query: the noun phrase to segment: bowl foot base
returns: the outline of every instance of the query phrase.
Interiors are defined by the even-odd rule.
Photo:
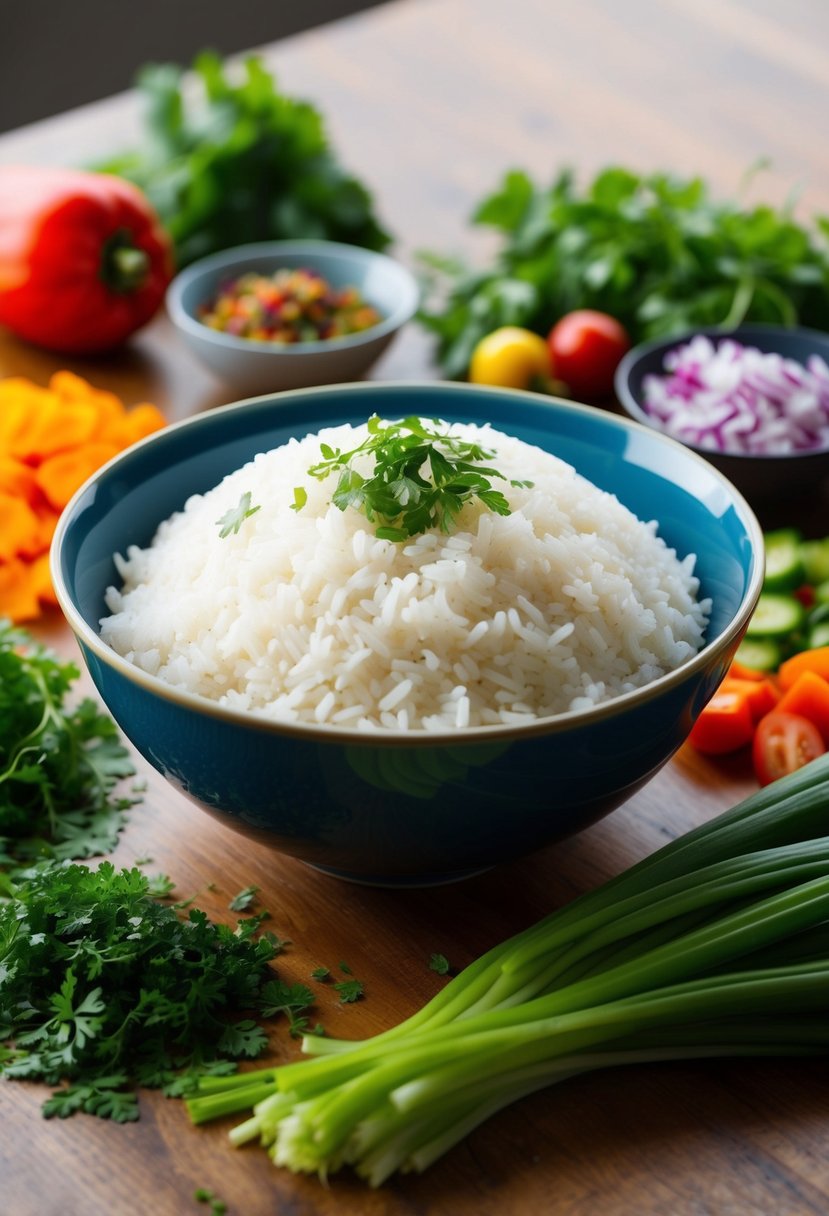
[[[331,867],[308,862],[303,862],[306,866],[322,874],[358,885],[391,889],[411,889],[426,888],[454,884],[485,873],[495,867],[489,866],[452,872],[411,876],[402,875],[398,876],[354,874]]]

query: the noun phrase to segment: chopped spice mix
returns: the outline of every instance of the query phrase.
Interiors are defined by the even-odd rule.
[[[240,338],[286,344],[333,339],[360,332],[377,324],[381,318],[377,310],[365,302],[356,286],[334,287],[315,271],[303,268],[289,269],[285,268],[268,275],[249,272],[225,284],[215,298],[199,309],[199,320],[208,327]]]

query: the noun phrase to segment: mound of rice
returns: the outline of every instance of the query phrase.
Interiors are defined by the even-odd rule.
[[[488,427],[453,425],[452,433],[478,441],[498,454],[492,463],[508,478],[533,480],[531,489],[493,481],[507,495],[513,513],[502,518],[476,503],[465,506],[454,533],[429,532],[402,543],[378,539],[363,513],[329,504],[337,475],[318,483],[306,471],[320,459],[320,441],[350,451],[364,439],[366,427],[336,426],[261,454],[161,525],[149,549],[132,548],[115,560],[124,588],[109,590],[101,637],[127,660],[181,690],[281,721],[363,729],[436,730],[516,723],[592,706],[648,683],[690,658],[702,644],[711,601],[698,602],[693,554],[680,560],[648,524],[554,456]],[[248,492],[257,509],[235,533],[221,539],[217,521]],[[293,488],[304,485],[309,499],[300,512],[292,510]]]

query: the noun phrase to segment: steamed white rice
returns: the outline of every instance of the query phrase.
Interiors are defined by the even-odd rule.
[[[100,622],[102,638],[129,661],[171,685],[231,707],[286,722],[332,725],[352,729],[435,730],[518,723],[595,705],[651,682],[691,657],[702,645],[711,601],[699,601],[694,555],[677,556],[657,534],[656,522],[642,523],[614,497],[591,484],[558,458],[490,428],[453,424],[452,433],[482,443],[498,455],[490,462],[509,478],[533,481],[532,489],[494,482],[507,496],[513,513],[503,518],[474,503],[466,506],[453,533],[428,532],[402,543],[378,539],[363,513],[330,505],[337,474],[319,483],[306,470],[320,460],[320,442],[349,451],[365,438],[366,426],[330,428],[260,455],[161,525],[149,549],[132,547],[115,561],[124,587],[107,591],[108,616]],[[235,533],[221,539],[217,521],[248,492],[257,509]],[[299,513],[291,509],[293,488],[305,487],[309,501]]]

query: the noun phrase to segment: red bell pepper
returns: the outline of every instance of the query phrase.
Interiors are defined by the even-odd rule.
[[[60,168],[10,165],[0,167],[0,322],[25,341],[62,353],[87,354],[105,351],[118,345],[156,314],[172,274],[171,243],[151,205],[137,188],[116,176]]]

